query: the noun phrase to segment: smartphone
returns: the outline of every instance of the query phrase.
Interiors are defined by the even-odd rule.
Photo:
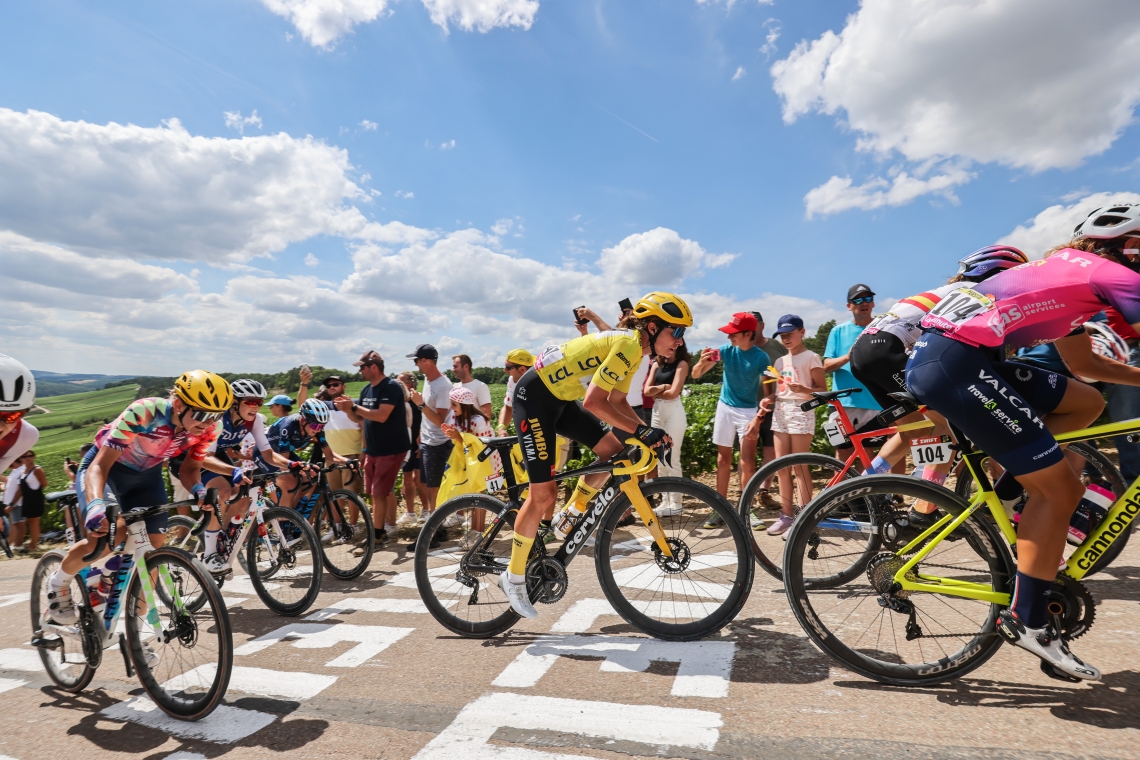
[[[307,364],[303,364],[300,369],[300,370],[305,371],[311,371],[309,366]]]
[[[573,316],[576,324],[581,325],[587,324],[588,319],[582,318],[579,317],[579,309],[583,309],[587,308],[583,305],[572,309]]]
[[[711,361],[716,362],[720,361],[721,357],[720,348],[713,348],[709,350],[709,357]]]
[[[619,300],[619,308],[622,314],[626,311],[631,311],[633,307],[631,300],[627,298]]]

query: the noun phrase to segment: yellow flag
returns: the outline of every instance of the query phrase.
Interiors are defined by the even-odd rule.
[[[467,433],[462,433],[463,445],[456,444],[453,448],[446,466],[437,499],[437,504],[442,504],[454,497],[485,490],[487,478],[493,473],[493,466],[490,458],[481,462],[478,457],[485,447],[478,437]]]

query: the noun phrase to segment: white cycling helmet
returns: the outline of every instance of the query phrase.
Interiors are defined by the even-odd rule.
[[[264,399],[267,395],[267,391],[261,383],[255,380],[249,379],[240,379],[230,383],[233,394],[235,398],[257,398]]]
[[[1127,363],[1130,355],[1130,349],[1126,342],[1105,322],[1087,322],[1082,325],[1089,334],[1094,352],[1106,358],[1123,363]]]
[[[7,355],[0,354],[0,412],[21,411],[29,409],[33,406],[36,394],[34,377],[29,369],[21,362]]]
[[[327,405],[322,401],[315,399],[308,399],[300,406],[300,413],[303,419],[314,424],[327,424],[330,418],[330,414]]]
[[[1131,234],[1140,235],[1140,204],[1121,204],[1112,206],[1099,208],[1090,213],[1087,218],[1075,227],[1072,238],[1111,239]]]

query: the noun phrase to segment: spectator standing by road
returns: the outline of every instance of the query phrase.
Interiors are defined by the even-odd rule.
[[[363,424],[365,482],[372,499],[372,510],[377,542],[387,541],[389,531],[395,532],[396,504],[393,488],[401,467],[411,447],[411,440],[406,418],[404,390],[397,382],[384,374],[384,361],[376,351],[367,351],[356,363],[368,384],[362,390],[357,403],[344,396],[338,397],[335,402],[336,407],[347,414],[353,421]]]
[[[832,389],[837,390],[851,388],[861,389],[861,392],[853,394],[843,401],[855,431],[872,422],[882,410],[870,392],[854,376],[849,369],[850,351],[856,340],[873,318],[875,293],[865,284],[855,284],[849,290],[847,296],[847,308],[852,314],[851,320],[835,326],[829,334],[823,359],[824,374],[832,374]],[[851,447],[837,448],[837,457],[844,460],[851,454]],[[838,419],[838,412],[832,411],[828,421],[834,424]]]
[[[489,388],[486,383],[476,379],[472,376],[472,360],[467,354],[461,354],[453,357],[452,369],[459,381],[454,386],[465,388],[473,392],[477,400],[476,406],[488,423],[492,418],[492,401]]]
[[[324,429],[326,440],[330,448],[338,455],[351,460],[358,460],[363,450],[363,433],[361,423],[352,419],[347,413],[338,409],[335,403],[337,398],[345,395],[345,384],[341,376],[331,375],[322,380],[316,398],[324,402],[330,411],[330,418]],[[348,489],[359,493],[361,489],[360,476],[353,470],[338,469],[329,472],[327,476],[331,490]]]
[[[789,353],[775,361],[774,366],[780,376],[775,393],[775,399],[765,399],[762,406],[773,412],[773,430],[777,457],[810,451],[811,443],[815,430],[815,411],[803,411],[799,405],[813,397],[809,394],[826,390],[823,363],[818,354],[808,351],[804,345],[805,331],[802,318],[789,314],[780,318],[776,333]],[[783,535],[793,523],[792,474],[785,469],[778,474],[781,508],[781,515],[766,529],[769,535]],[[810,474],[806,467],[797,467],[794,474],[801,494],[810,494],[812,490]],[[801,505],[807,502],[801,497]]]
[[[45,501],[44,492],[47,480],[43,469],[37,465],[35,452],[30,450],[18,457],[19,466],[12,470],[5,488],[4,501],[8,508],[9,519],[12,524],[12,537],[9,545],[14,549],[23,551],[22,545],[26,536],[29,543],[26,551],[33,552],[37,551],[40,532],[40,523],[44,510]]]
[[[758,401],[770,390],[760,382],[761,375],[771,363],[768,353],[754,345],[758,325],[756,318],[749,312],[734,313],[729,323],[718,329],[728,335],[729,343],[717,348],[706,348],[692,370],[693,377],[698,380],[719,361],[724,362],[722,385],[714,419],[713,442],[717,449],[717,468],[716,491],[726,498],[731,474],[734,442],[739,438],[741,452],[739,466],[740,488],[744,488],[756,470],[756,451],[762,419]],[[713,513],[705,527],[713,528],[721,524],[720,517]]]
[[[280,419],[292,414],[292,410],[294,405],[291,397],[286,394],[277,394],[269,400],[270,412],[276,419]]]
[[[525,372],[534,365],[535,358],[532,354],[524,349],[518,348],[508,352],[504,366],[504,370],[508,376],[507,388],[498,422],[497,435],[506,436],[513,419],[512,399],[515,386]]]
[[[427,510],[427,491],[422,478],[422,460],[419,449],[422,420],[422,413],[418,407],[411,402],[411,392],[417,389],[417,379],[414,373],[405,371],[398,376],[398,381],[405,387],[405,396],[412,441],[412,448],[403,467],[403,487],[406,509],[397,521],[397,526],[414,525],[417,521],[415,505],[418,496],[422,509]]]
[[[654,399],[650,426],[666,430],[672,441],[671,461],[660,460],[659,467],[664,476],[683,477],[680,458],[683,440],[688,423],[681,398],[683,387],[690,370],[690,357],[685,344],[681,343],[670,358],[657,356],[651,364],[645,394]],[[678,494],[671,492],[665,495],[663,501],[655,510],[658,517],[668,517],[682,514],[683,508]]]
[[[431,344],[420,344],[407,358],[412,358],[417,368],[425,377],[423,392],[411,391],[412,403],[419,408],[423,415],[420,432],[420,452],[422,460],[421,475],[427,491],[427,500],[422,517],[427,520],[436,506],[435,502],[451,450],[454,444],[443,432],[441,426],[450,422],[450,392],[453,385],[437,368],[438,352]]]

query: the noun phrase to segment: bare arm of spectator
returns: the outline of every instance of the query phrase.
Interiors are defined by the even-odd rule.
[[[300,371],[300,384],[297,401],[297,406],[299,407],[308,399],[308,393],[309,383],[312,377],[312,370],[304,367]]]
[[[412,391],[411,396],[413,403],[420,407],[424,417],[437,426],[441,426],[446,420],[450,406],[435,408],[425,405],[422,394],[418,391]]]
[[[830,374],[847,364],[849,361],[849,353],[838,357],[826,359],[824,359],[823,366],[823,370],[825,374]]]
[[[498,429],[500,435],[505,435],[509,425],[511,424],[513,417],[512,407],[505,402],[499,414]]]
[[[364,419],[381,423],[386,422],[396,405],[382,402],[377,409],[371,410],[358,405],[346,396],[341,396],[333,401],[338,410],[346,413],[353,421],[358,423]]]
[[[668,386],[664,385],[652,386],[660,390],[655,397],[662,400],[672,400],[677,398],[682,394],[684,383],[689,373],[689,363],[685,361],[681,361],[677,365],[672,384]]]
[[[581,317],[587,319],[596,326],[599,331],[608,331],[612,329],[609,324],[604,321],[594,312],[588,308],[584,308],[579,310]]]
[[[715,349],[707,348],[702,350],[701,355],[697,363],[692,367],[692,375],[694,379],[698,379],[715,366],[716,362],[713,358]]]

